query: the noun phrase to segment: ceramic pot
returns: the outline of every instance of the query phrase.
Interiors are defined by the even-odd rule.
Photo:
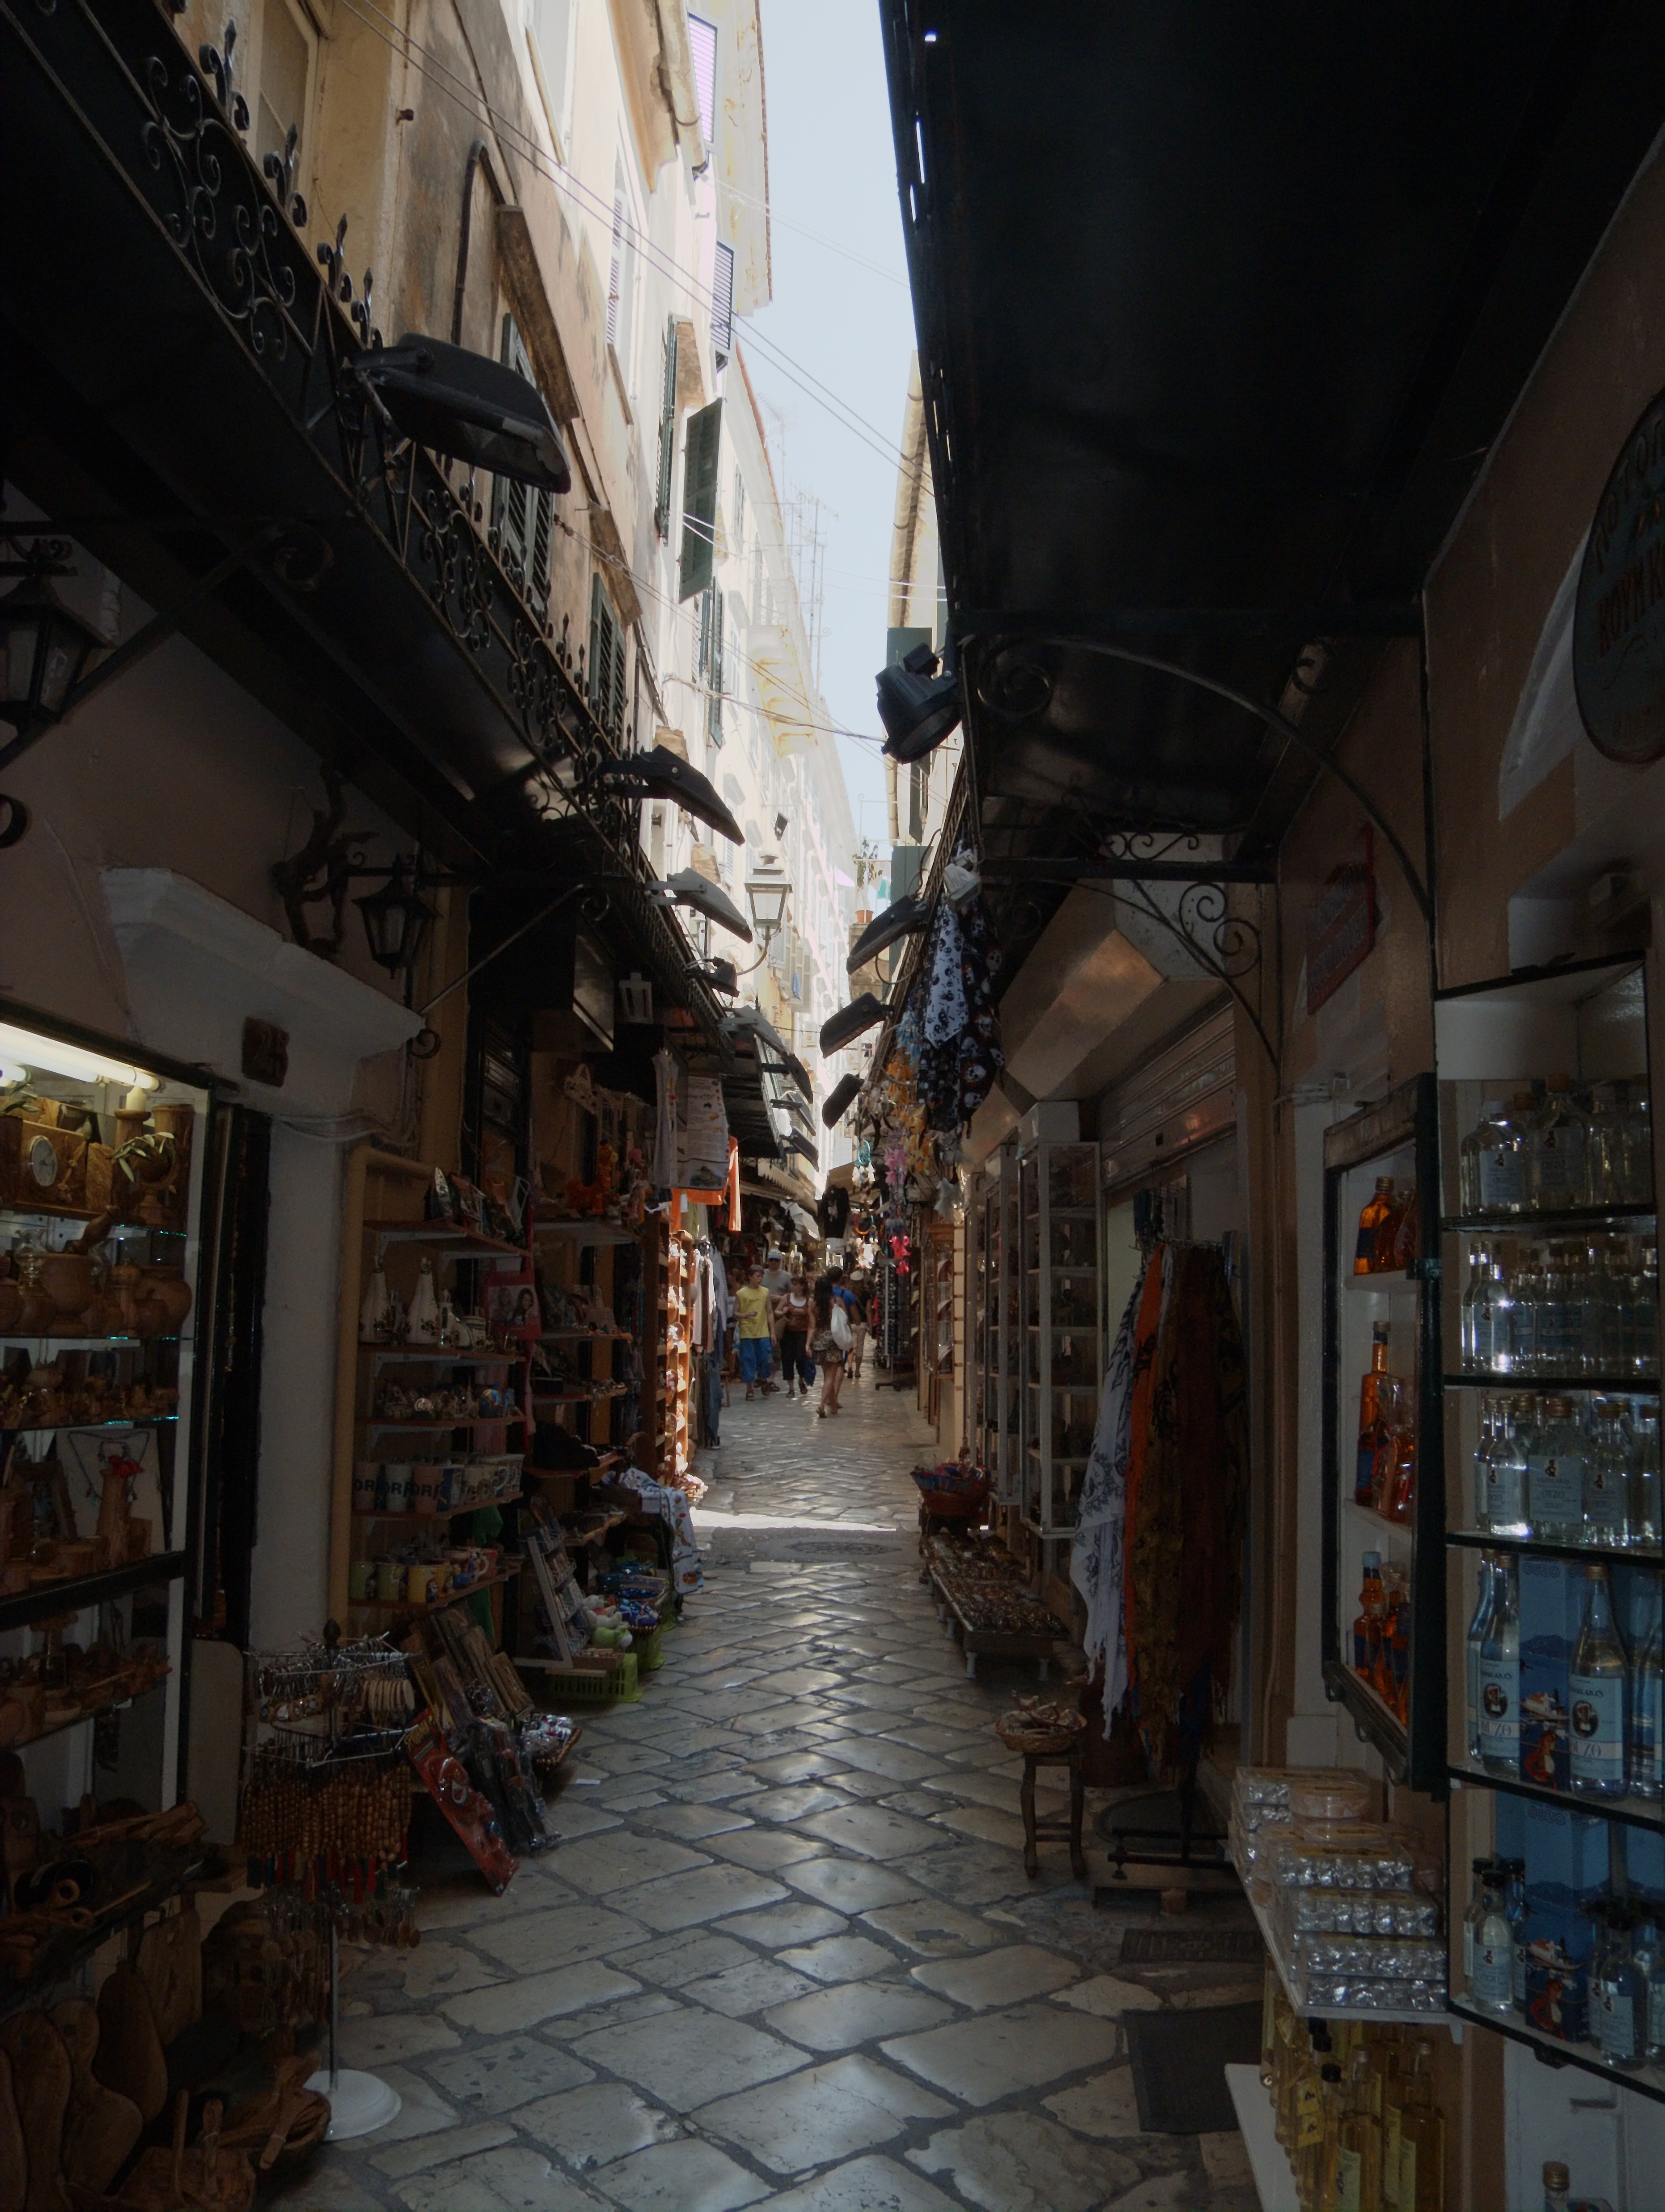
[[[163,1334],[176,1334],[191,1311],[193,1302],[192,1290],[184,1279],[183,1268],[177,1266],[148,1266],[144,1271],[145,1297],[163,1305],[166,1316],[166,1327]]]
[[[44,1255],[38,1268],[38,1281],[52,1300],[58,1315],[79,1320],[94,1304],[100,1289],[94,1263],[88,1255],[62,1250]]]
[[[137,1311],[143,1278],[142,1269],[130,1262],[123,1262],[110,1267],[106,1279],[106,1295],[113,1297],[118,1304],[121,1317],[121,1328],[124,1333],[137,1334]]]
[[[142,1284],[134,1312],[134,1328],[139,1337],[146,1339],[173,1334],[170,1304],[149,1292],[149,1286]]]
[[[407,1320],[407,1334],[409,1341],[415,1344],[434,1343],[439,1336],[439,1310],[432,1262],[425,1257],[421,1262],[417,1285],[409,1307]]]

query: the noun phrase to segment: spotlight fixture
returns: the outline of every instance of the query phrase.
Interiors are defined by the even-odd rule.
[[[395,345],[370,350],[360,357],[356,373],[401,432],[420,445],[540,490],[562,495],[572,489],[571,470],[547,404],[533,384],[513,370],[481,355],[421,334],[405,334]]]
[[[900,937],[923,930],[929,919],[929,908],[926,902],[910,893],[877,915],[853,945],[847,958],[847,972],[852,975]]]
[[[824,1103],[821,1111],[822,1124],[829,1129],[834,1127],[853,1102],[860,1089],[860,1077],[848,1073],[841,1079]]]
[[[724,996],[737,994],[739,980],[735,963],[725,957],[715,957],[702,963],[693,963],[687,972],[700,977],[711,991]]]
[[[939,659],[928,644],[920,644],[906,655],[899,666],[884,669],[876,678],[878,710],[887,734],[883,751],[908,763],[929,753],[951,732],[961,718],[957,678],[950,675],[935,675]]]
[[[597,773],[597,783],[619,795],[668,799],[737,845],[745,843],[744,832],[711,782],[681,757],[663,745],[656,746],[607,762]]]
[[[783,812],[778,812],[774,819],[773,828],[774,835],[778,842],[784,839],[790,825],[789,817]]]
[[[823,1056],[834,1053],[884,1019],[887,1008],[871,992],[865,993],[830,1018],[821,1027],[818,1042]]]
[[[813,1167],[819,1168],[819,1152],[814,1143],[794,1128],[786,1132],[784,1141],[787,1152],[803,1158]]]
[[[737,935],[748,945],[754,940],[752,927],[721,887],[691,867],[678,872],[654,887],[662,893],[668,894],[674,903],[687,908]]]

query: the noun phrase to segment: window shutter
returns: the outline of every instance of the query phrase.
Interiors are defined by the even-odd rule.
[[[720,746],[724,741],[722,715],[724,681],[724,594],[713,586],[710,594],[711,611],[711,647],[707,679],[706,726],[709,740]]]
[[[733,350],[733,303],[735,254],[732,246],[719,243],[715,246],[712,283],[711,335],[714,355],[719,365],[725,362]]]
[[[621,734],[626,696],[626,658],[624,633],[615,617],[599,574],[592,574],[591,605],[587,666],[589,702],[596,719],[615,739]]]
[[[553,495],[499,476],[493,479],[491,522],[497,550],[514,581],[542,620],[547,613],[554,521]],[[536,376],[513,316],[506,313],[503,321],[501,362],[536,386]]]
[[[678,358],[678,333],[675,316],[668,319],[663,347],[663,375],[659,427],[658,464],[655,522],[659,537],[668,537],[670,524],[676,420],[675,399]]]
[[[616,185],[613,205],[609,278],[605,334],[608,345],[615,344],[618,334],[623,270],[625,206],[622,191]]]
[[[691,14],[687,17],[700,127],[708,151],[713,150],[717,29],[715,23]]]
[[[680,560],[679,600],[685,600],[706,588],[714,573],[714,549],[722,409],[720,398],[690,416],[686,440],[682,535]]]

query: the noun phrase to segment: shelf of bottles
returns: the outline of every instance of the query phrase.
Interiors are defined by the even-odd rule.
[[[1027,1525],[1043,1535],[1064,1534],[1073,1528],[1092,1443],[1102,1377],[1099,1266],[1100,1213],[1099,1147],[1094,1144],[1042,1142],[1017,1155],[1018,1340],[1014,1364],[1019,1379],[1021,1497]]]
[[[1435,1184],[1437,1133],[1432,1078],[1420,1077],[1328,1130],[1325,1139],[1326,1294],[1324,1429],[1325,1570],[1323,1670],[1329,1695],[1343,1704],[1394,1779],[1423,1786],[1443,1775],[1444,1689],[1438,1279],[1428,1264],[1432,1233],[1422,1198]]]
[[[1665,2099],[1665,1732],[1662,1729],[1660,1350],[1646,963],[1635,957],[1526,975],[1441,999],[1436,1010],[1444,1186],[1441,1250],[1449,1293],[1444,1382],[1448,1484],[1448,1632],[1453,1654],[1447,1747],[1453,1790],[1451,1865],[1471,1883],[1460,1958],[1452,1966],[1452,2008]]]
[[[969,1213],[967,1308],[973,1400],[970,1433],[1001,1504],[1011,1504],[1016,1499],[1020,1467],[1015,1370],[1018,1337],[1017,1178],[1014,1159],[1008,1147],[993,1154],[978,1181],[975,1202]]]

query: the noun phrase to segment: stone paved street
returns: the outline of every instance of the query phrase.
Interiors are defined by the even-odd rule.
[[[700,1524],[708,1574],[641,1701],[593,1717],[555,1814],[560,1847],[523,1870],[502,1900],[467,1880],[426,1891],[419,1950],[372,1957],[347,1984],[344,2063],[377,2069],[405,2099],[400,2118],[380,2134],[336,2149],[283,2201],[296,2212],[403,2207],[419,2212],[722,2212],[757,2204],[778,2212],[1249,2212],[1256,2202],[1238,2136],[1141,2135],[1120,2019],[1128,2010],[1236,2002],[1258,1995],[1259,1975],[1239,1967],[1120,1967],[1122,1934],[1149,1912],[1094,1911],[1061,1844],[1043,1844],[1040,1880],[1023,1875],[1015,1762],[990,1726],[1025,1678],[1005,1669],[971,1682],[918,1579],[909,1467],[922,1437],[909,1399],[874,1389],[870,1375],[832,1421],[782,1397],[728,1407]]]

